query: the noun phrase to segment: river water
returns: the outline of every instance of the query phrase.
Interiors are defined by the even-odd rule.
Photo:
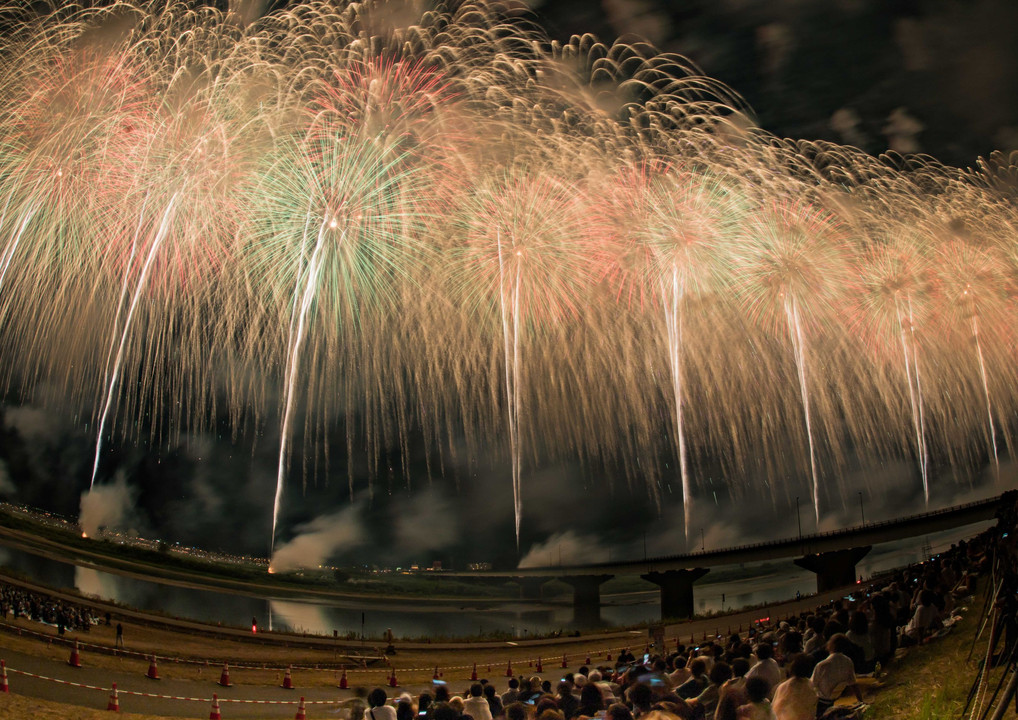
[[[389,627],[397,637],[405,639],[448,639],[497,634],[519,638],[561,630],[570,631],[582,627],[574,620],[570,594],[564,593],[553,602],[505,602],[478,607],[465,600],[452,600],[447,603],[422,605],[410,599],[363,599],[321,602],[235,594],[185,588],[132,578],[62,562],[0,546],[0,564],[20,572],[40,583],[57,588],[76,588],[81,594],[178,617],[242,627],[249,626],[252,618],[271,629],[328,635],[380,637]],[[697,615],[787,600],[816,591],[815,575],[796,566],[789,560],[715,568],[693,587]],[[943,550],[960,539],[974,535],[992,524],[988,522],[876,546],[857,566],[857,572],[864,577],[920,561]],[[612,592],[611,583],[602,587],[601,627],[624,626],[659,621],[659,590],[648,582],[634,581],[627,592]]]

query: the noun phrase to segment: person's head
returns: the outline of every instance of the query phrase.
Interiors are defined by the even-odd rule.
[[[814,667],[814,663],[811,656],[801,653],[792,657],[789,667],[789,675],[798,678],[810,678]]]
[[[471,684],[470,689],[470,697],[481,697],[483,692],[483,687],[480,683],[476,682]]]
[[[563,680],[559,682],[556,689],[559,697],[563,697],[571,694],[572,690],[572,683],[564,678]]]
[[[535,700],[534,714],[537,718],[545,710],[550,708],[553,709],[558,709],[558,701],[551,695],[541,695]]]
[[[633,720],[633,715],[629,708],[625,704],[619,703],[614,703],[608,707],[606,714],[606,720]]]
[[[736,657],[731,664],[731,669],[734,677],[740,678],[746,675],[750,669],[750,665],[747,659],[740,657]]]
[[[462,714],[464,710],[464,699],[460,696],[457,695],[450,698],[448,702],[449,706],[455,709],[457,713]]]
[[[934,592],[928,589],[923,589],[920,593],[919,600],[921,605],[928,607],[934,605],[936,600],[936,596]]]
[[[653,695],[650,686],[644,683],[638,683],[631,686],[628,691],[628,699],[634,708],[640,708],[649,709],[651,704]]]
[[[732,667],[723,661],[717,661],[712,667],[708,676],[711,683],[719,686],[721,685],[732,677]]]
[[[849,624],[849,627],[852,632],[861,635],[865,635],[868,631],[869,622],[866,614],[862,611],[857,610],[852,613]]]
[[[483,685],[483,694],[487,699],[491,700],[495,698],[496,694],[496,689],[491,683]]]
[[[430,708],[434,699],[430,693],[424,692],[418,697],[418,712],[421,713],[427,712]]]
[[[520,683],[515,677],[511,677],[508,682],[508,688],[511,690],[516,690],[520,687]]]
[[[767,643],[759,643],[755,649],[755,653],[760,660],[766,660],[773,657],[773,648],[771,644]]]
[[[536,714],[537,720],[565,720],[564,715],[557,707],[549,707]]]
[[[706,672],[706,664],[704,660],[700,658],[695,658],[690,664],[689,669],[694,677],[700,677]]]
[[[527,720],[527,710],[524,704],[520,702],[515,702],[509,704],[505,709],[506,720]]]
[[[434,693],[434,701],[437,703],[447,703],[450,699],[450,693],[447,686],[443,684],[444,685],[436,685]]]
[[[592,683],[596,683],[602,681],[602,673],[598,670],[592,670],[588,676],[588,680]]]
[[[825,648],[831,653],[837,653],[846,654],[850,652],[853,645],[844,633],[836,633],[830,637]]]
[[[431,713],[432,720],[460,720],[461,713],[458,711],[447,702],[438,702],[433,707]],[[525,720],[524,717],[519,720]]]
[[[371,708],[384,706],[387,700],[387,694],[385,690],[381,688],[374,688],[369,694],[367,699]]]
[[[581,689],[581,704],[587,707],[588,710],[600,710],[604,709],[604,702],[602,694],[599,687],[593,683],[588,683]]]
[[[403,699],[398,704],[396,708],[396,716],[397,720],[414,720],[414,711],[412,703],[410,701]]]
[[[768,681],[761,677],[752,677],[746,680],[745,688],[746,693],[752,703],[758,703],[767,698],[770,688]]]
[[[540,685],[542,692],[546,694],[551,694],[552,690],[552,685],[550,680],[543,680]]]
[[[832,619],[825,623],[823,631],[823,637],[828,640],[836,634],[843,634],[846,628],[839,621]]]

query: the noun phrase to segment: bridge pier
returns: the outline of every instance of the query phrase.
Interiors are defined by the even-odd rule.
[[[863,546],[841,550],[825,552],[805,556],[794,560],[795,564],[816,574],[818,592],[822,592],[852,585],[856,583],[855,567],[857,562],[869,553],[872,546]]]
[[[710,569],[704,568],[670,570],[661,572],[655,571],[641,575],[642,578],[659,586],[661,597],[661,613],[662,619],[678,618],[691,618],[694,613],[693,583],[708,573]]]
[[[600,585],[615,576],[608,574],[600,575],[568,575],[558,579],[572,586],[574,593],[573,598],[574,618],[577,623],[588,625],[597,624],[600,620]]]

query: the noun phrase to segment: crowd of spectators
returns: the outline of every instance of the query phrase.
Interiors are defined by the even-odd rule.
[[[59,600],[47,595],[31,592],[23,588],[0,581],[0,619],[17,619],[23,617],[39,623],[43,623],[56,627],[60,635],[69,630],[88,632],[97,620],[89,608]]]
[[[672,653],[655,652],[652,647],[639,659],[626,650],[606,666],[581,668],[553,681],[538,676],[511,678],[502,693],[484,679],[455,694],[442,682],[416,698],[404,693],[390,701],[384,689],[371,691],[363,716],[367,720],[570,720],[587,718],[613,720],[805,720],[853,717],[866,702],[858,677],[875,674],[894,660],[899,648],[931,641],[950,627],[957,602],[973,594],[977,576],[987,570],[995,544],[1000,542],[1000,532],[989,531],[972,540],[953,546],[949,552],[866,585],[858,584],[848,596],[805,613],[756,623],[748,632],[713,638],[691,646],[677,645]],[[850,702],[834,705],[840,696],[847,695]],[[361,718],[357,708],[352,717]]]

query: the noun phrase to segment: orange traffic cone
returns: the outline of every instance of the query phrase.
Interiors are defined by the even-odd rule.
[[[563,654],[561,666],[563,668],[567,668],[568,666],[567,658],[566,654]]]
[[[389,687],[394,688],[398,687],[396,675],[394,666],[391,671],[391,674],[388,680]]]
[[[339,685],[339,689],[348,689],[349,685],[348,684],[347,673],[344,667],[341,677]]]
[[[0,693],[10,693],[5,661],[0,659]]]
[[[285,672],[281,687],[285,689],[294,689],[292,678],[291,670],[292,666],[288,666]]]
[[[107,708],[107,711],[119,712],[119,703],[117,687],[115,681],[112,685]]]
[[[158,673],[156,658],[155,654],[152,654],[149,667],[147,672],[146,677],[150,679],[156,680],[160,679]]]
[[[470,678],[471,681],[477,681],[478,677],[477,672],[477,666],[476,661],[474,664],[473,662],[473,667]]]
[[[209,720],[222,720],[222,716],[220,710],[217,694],[213,694],[211,709],[209,717]]]
[[[612,660],[612,656],[610,650],[609,650],[607,651],[606,652],[606,661],[610,661]]]
[[[590,654],[588,654],[585,659],[585,665],[588,666],[592,663]]]
[[[224,666],[218,684],[224,687],[231,687],[232,685],[229,672],[228,663],[224,663]]]
[[[536,672],[539,673],[543,673],[543,669],[542,658],[538,657],[536,665]]]
[[[68,662],[69,666],[80,668],[82,665],[80,657],[79,648],[77,639],[75,639],[73,648],[70,655]]]
[[[303,696],[300,699],[297,711],[295,716],[295,720],[306,720],[305,700]]]
[[[507,665],[507,668],[505,674],[506,677],[511,677],[513,676],[513,672],[511,662],[510,660]]]
[[[433,676],[433,680],[438,680],[440,676],[439,673],[438,667],[436,664]]]

